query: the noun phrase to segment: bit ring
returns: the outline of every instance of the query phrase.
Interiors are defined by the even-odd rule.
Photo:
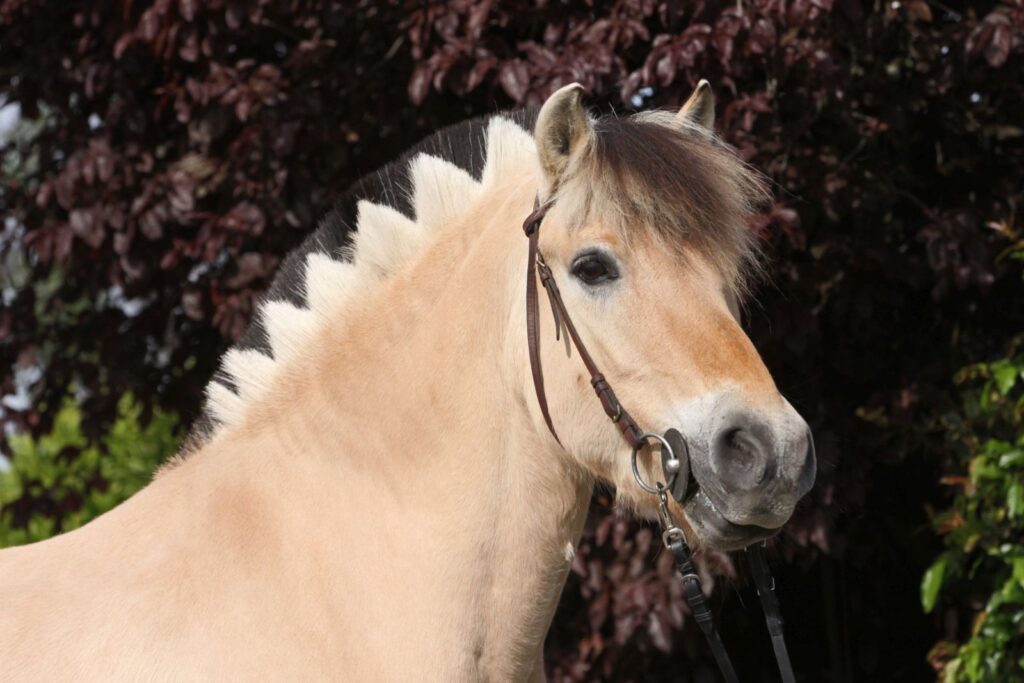
[[[652,486],[645,481],[639,471],[638,460],[638,452],[649,439],[654,439],[660,442],[663,448],[667,449],[670,459],[675,459],[675,455],[671,446],[663,436],[655,433],[645,432],[638,437],[643,442],[640,446],[634,447],[632,451],[631,462],[632,472],[637,483],[644,491],[658,496],[664,489],[671,489],[676,477],[674,473],[667,485],[656,482],[655,486]]]

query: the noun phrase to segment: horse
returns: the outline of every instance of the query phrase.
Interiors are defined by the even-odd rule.
[[[362,185],[285,261],[247,335],[227,353],[207,390],[205,414],[183,447],[138,494],[83,527],[39,543],[0,551],[0,677],[48,681],[142,679],[544,680],[543,646],[596,485],[612,486],[622,509],[649,520],[658,517],[658,501],[634,479],[628,444],[588,391],[588,377],[576,353],[555,341],[565,322],[543,310],[531,319],[541,346],[530,344],[524,273],[537,278],[520,225],[539,205],[545,208],[537,247],[579,334],[637,424],[653,432],[673,428],[686,437],[692,479],[690,496],[667,505],[691,545],[734,550],[778,533],[816,477],[809,427],[781,393],[738,321],[740,305],[761,260],[748,220],[766,198],[765,181],[714,134],[714,96],[703,81],[679,111],[596,117],[584,106],[580,85],[563,86],[537,109],[485,117],[442,131]],[[653,482],[663,475],[652,448],[633,448],[638,474]],[[534,386],[531,353],[543,369],[544,391]]]

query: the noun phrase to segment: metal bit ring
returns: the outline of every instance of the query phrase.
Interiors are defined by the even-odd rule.
[[[643,490],[654,495],[658,495],[663,491],[672,487],[675,481],[676,475],[672,476],[667,484],[656,483],[653,487],[647,483],[640,474],[638,464],[638,454],[643,445],[633,448],[631,459],[632,472],[637,483]],[[639,436],[641,441],[645,443],[650,439],[654,439],[661,443],[662,447],[667,450],[671,459],[675,459],[675,454],[671,446],[663,436],[654,433],[646,432]]]

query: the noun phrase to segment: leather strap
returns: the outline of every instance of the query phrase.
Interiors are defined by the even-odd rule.
[[[554,438],[561,444],[551,418],[546,398],[540,354],[540,341],[539,337],[537,279],[538,275],[547,293],[555,323],[556,339],[560,338],[561,329],[563,325],[590,375],[591,384],[606,414],[616,425],[626,443],[635,450],[645,445],[641,437],[643,432],[621,404],[607,380],[600,371],[581,338],[564,304],[556,281],[539,250],[539,231],[544,217],[553,203],[548,202],[537,206],[524,222],[523,229],[529,240],[527,275],[527,333],[532,375],[539,405],[547,425]]]
[[[538,312],[538,300],[536,266],[539,257],[538,242],[540,224],[550,205],[545,204],[536,208],[527,218],[523,226],[529,242],[526,299],[527,313],[526,322],[531,370],[538,403],[546,423],[555,440],[561,445],[561,442],[554,427],[547,403],[540,354]],[[560,326],[553,306],[552,308],[555,318],[556,335]]]
[[[698,576],[687,545],[681,534],[666,542],[672,554],[683,585],[684,596],[699,627],[702,631],[726,683],[738,683],[738,678],[732,663],[714,623],[713,616],[704,596]]]
[[[795,683],[795,677],[784,639],[784,624],[778,599],[774,591],[774,580],[771,575],[765,556],[763,543],[756,543],[747,548],[751,568],[756,588],[761,602],[777,663],[783,683]]]

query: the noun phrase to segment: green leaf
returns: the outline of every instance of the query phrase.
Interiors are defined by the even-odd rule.
[[[992,373],[999,392],[1005,396],[1010,392],[1020,374],[1020,368],[1013,363],[1005,360],[994,363],[991,367]]]
[[[1024,557],[1016,557],[1011,560],[1012,572],[1013,578],[1019,582],[1022,587],[1024,587]]]
[[[1015,482],[1009,488],[1007,494],[1007,509],[1009,517],[1012,519],[1019,517],[1024,511],[1024,485],[1020,482]]]
[[[930,613],[934,608],[940,590],[944,580],[949,558],[947,554],[943,554],[928,568],[923,577],[921,585],[921,602],[925,612]]]
[[[969,650],[964,653],[963,659],[964,667],[964,671],[968,679],[973,683],[980,680],[981,676],[981,654],[976,650]]]
[[[973,483],[978,483],[986,480],[1001,479],[1003,476],[1003,470],[993,462],[985,455],[978,455],[972,459],[970,466],[971,479]]]
[[[1002,455],[999,459],[999,466],[1003,468],[1011,467],[1024,466],[1024,450],[1014,450]]]
[[[943,678],[943,683],[955,683],[958,679],[962,666],[962,660],[960,657],[956,657],[948,662],[945,668]]]

